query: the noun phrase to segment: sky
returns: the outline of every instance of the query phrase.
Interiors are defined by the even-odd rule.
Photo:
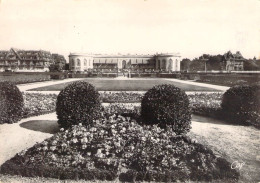
[[[260,58],[260,0],[254,0],[138,0],[0,0],[0,50],[9,50],[11,47],[19,49],[30,50],[45,50],[55,53],[63,54],[67,60],[68,55],[75,52],[86,53],[117,54],[142,54],[169,53],[180,53],[182,58],[188,58],[192,59],[203,54],[223,54],[229,50],[233,52],[240,51],[245,58],[251,58],[255,57]]]

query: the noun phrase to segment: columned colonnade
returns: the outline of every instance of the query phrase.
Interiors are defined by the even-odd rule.
[[[156,59],[156,69],[162,69],[168,71],[180,71],[180,59],[179,57],[175,57],[167,55],[165,56],[157,56]]]
[[[69,55],[69,62],[70,70],[73,71],[85,71],[89,69],[93,69],[94,68],[94,64],[112,64],[117,65],[117,68],[121,69],[126,65],[130,66],[131,68],[131,65],[142,65],[142,68],[146,68],[145,67],[149,68],[154,67],[153,69],[159,70],[170,71],[180,71],[180,56],[177,54],[167,54],[145,55],[97,55],[79,54],[75,53]]]

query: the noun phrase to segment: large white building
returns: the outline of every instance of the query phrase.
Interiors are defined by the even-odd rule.
[[[81,72],[90,70],[95,69],[103,69],[116,70],[121,69],[142,70],[149,69],[165,71],[167,72],[172,71],[180,71],[180,54],[166,54],[144,55],[112,55],[92,54],[74,53],[69,54],[69,62],[70,70],[75,72],[79,71]]]

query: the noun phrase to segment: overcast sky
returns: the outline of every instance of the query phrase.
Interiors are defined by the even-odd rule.
[[[215,54],[222,54],[229,50],[234,52],[239,50],[246,58],[260,57],[260,1],[256,0],[153,0],[41,0],[0,0],[0,50],[8,50],[12,47],[20,49],[41,49],[62,54],[67,58],[70,52],[101,53],[115,54],[113,53],[151,54],[165,52],[179,52],[183,58],[192,58],[197,57],[204,53]]]

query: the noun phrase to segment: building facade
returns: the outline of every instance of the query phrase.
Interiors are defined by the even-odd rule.
[[[159,70],[168,72],[172,71],[180,71],[180,58],[179,54],[167,54],[145,55],[111,55],[91,54],[71,53],[69,56],[69,60],[70,70],[74,72],[82,72],[94,69],[101,70],[110,70],[114,71],[122,69],[143,71],[146,70]]]
[[[39,50],[20,50],[12,48],[8,51],[0,51],[0,72],[6,71],[19,72],[45,72],[49,71],[49,66],[54,63],[55,59],[56,58],[60,58],[60,56],[56,54],[52,55],[49,51]]]
[[[223,70],[230,71],[243,71],[244,69],[244,61],[247,59],[243,58],[243,57],[239,51],[238,51],[234,54],[231,53],[231,51],[229,51],[223,55],[223,60],[222,60],[224,65],[223,66]]]

